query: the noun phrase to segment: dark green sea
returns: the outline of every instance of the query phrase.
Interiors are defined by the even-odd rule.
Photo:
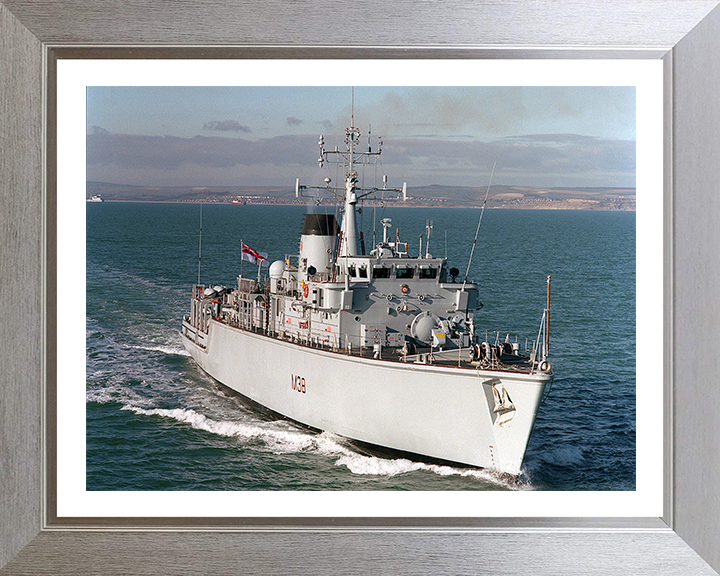
[[[221,391],[213,379],[201,371],[183,349],[179,334],[181,318],[189,309],[190,290],[198,275],[199,204],[89,203],[87,207],[87,490],[634,490],[636,477],[635,344],[635,213],[535,210],[485,210],[469,277],[479,282],[482,309],[475,318],[478,331],[535,338],[546,299],[546,275],[551,273],[550,357],[556,377],[549,394],[541,406],[518,484],[490,472],[367,455],[340,437],[306,431],[284,421],[267,420]],[[256,250],[269,253],[271,261],[297,252],[304,208],[293,206],[210,205],[202,206],[202,283],[233,285],[240,268],[240,238]],[[389,216],[414,255],[428,219],[434,221],[429,250],[435,256],[450,255],[450,267],[466,268],[480,211],[460,209],[365,208],[358,221],[370,246],[375,222]],[[317,210],[335,212],[334,206]]]

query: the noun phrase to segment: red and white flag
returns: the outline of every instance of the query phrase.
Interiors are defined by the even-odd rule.
[[[261,253],[254,250],[245,244],[241,240],[241,247],[242,259],[250,262],[254,264],[259,264],[263,266],[268,266],[268,253]]]

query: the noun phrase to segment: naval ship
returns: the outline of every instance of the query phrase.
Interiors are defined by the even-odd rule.
[[[548,358],[549,292],[550,275],[547,279],[547,301],[536,338],[523,346],[499,331],[481,338],[474,315],[481,307],[477,285],[444,258],[433,257],[420,238],[418,253],[412,255],[387,217],[381,220],[383,239],[366,251],[365,240],[357,227],[358,202],[407,199],[405,183],[401,189],[389,189],[384,175],[382,187],[362,188],[357,170],[376,163],[383,149],[380,137],[374,146],[360,146],[360,131],[352,123],[346,130],[345,149],[328,150],[321,135],[319,164],[336,164],[345,176],[339,188],[327,177],[323,186],[296,185],[296,196],[335,198],[342,218],[309,210],[302,223],[298,252],[273,262],[241,241],[241,272],[234,287],[193,285],[189,313],[182,318],[181,341],[200,367],[251,406],[318,431],[328,431],[364,446],[422,459],[491,469],[511,475],[519,475],[529,439],[545,389],[554,377]],[[258,265],[258,274],[242,275],[243,259]],[[269,264],[267,277],[260,274],[263,264]]]

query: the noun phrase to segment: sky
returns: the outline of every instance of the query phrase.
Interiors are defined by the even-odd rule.
[[[387,174],[389,186],[420,186],[437,185],[486,187],[495,162],[494,184],[542,187],[634,187],[636,158],[636,96],[634,86],[562,87],[355,87],[354,94],[350,87],[105,87],[87,87],[87,180],[145,186],[283,186],[294,188],[296,178],[307,185],[318,185],[326,176],[335,177],[332,167],[318,168],[318,138],[322,133],[327,148],[344,147],[345,129],[354,110],[355,126],[361,130],[364,146],[370,130],[372,147],[380,136],[383,142],[382,165],[372,171]]]

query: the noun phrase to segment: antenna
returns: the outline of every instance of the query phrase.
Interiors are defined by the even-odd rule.
[[[426,220],[426,228],[427,234],[426,249],[425,258],[429,258],[429,240],[431,232],[433,228],[433,221],[431,220]]]
[[[487,201],[492,180],[497,162],[495,160],[491,174],[486,193],[483,203],[479,220],[474,239],[472,246],[468,264],[463,282],[462,289],[460,290],[464,291],[472,260],[480,227],[485,207]]]
[[[199,247],[198,270],[198,279],[197,284],[200,285],[201,263],[201,257],[202,235],[202,210],[203,204],[201,201],[200,208],[200,218],[199,241]]]
[[[547,301],[546,305],[545,326],[545,345],[543,353],[543,359],[547,356],[549,349],[549,323],[550,301],[550,287],[551,275],[547,275]]]

